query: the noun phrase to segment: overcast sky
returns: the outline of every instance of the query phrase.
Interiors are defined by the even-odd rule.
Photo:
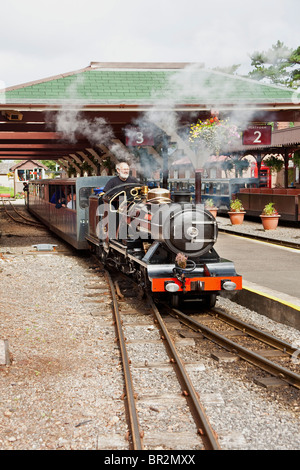
[[[256,51],[266,51],[279,40],[290,48],[295,49],[300,45],[299,26],[300,0],[187,0],[87,0],[76,2],[72,0],[13,0],[1,1],[0,54],[0,79],[4,86],[16,85],[83,68],[89,65],[91,61],[108,62],[203,62],[207,68],[237,64],[243,64],[237,73],[246,73],[251,69],[249,55]]]

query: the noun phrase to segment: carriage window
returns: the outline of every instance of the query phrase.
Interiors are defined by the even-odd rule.
[[[45,199],[45,186],[44,184],[37,187],[39,187],[39,197],[43,199]]]
[[[60,185],[49,185],[49,202],[55,204],[56,204],[60,201],[62,201],[65,197],[65,187]]]
[[[80,208],[84,209],[88,207],[89,205],[89,197],[92,195],[94,187],[85,187],[83,188],[81,188],[79,192],[79,204]]]
[[[66,198],[65,203],[67,208],[75,210],[76,208],[76,189],[75,185],[67,185],[69,186],[65,186],[65,190]]]

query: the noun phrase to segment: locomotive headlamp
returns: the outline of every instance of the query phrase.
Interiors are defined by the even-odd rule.
[[[223,280],[221,283],[222,288],[228,291],[232,291],[236,289],[236,283],[233,282],[228,280]]]
[[[173,282],[165,282],[165,289],[169,292],[173,292],[173,293],[178,291],[179,289],[179,285]]]
[[[190,226],[187,230],[187,234],[192,238],[196,238],[198,236],[199,232],[199,231],[196,227]]]

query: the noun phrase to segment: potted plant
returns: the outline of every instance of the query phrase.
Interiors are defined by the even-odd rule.
[[[214,205],[214,203],[213,199],[209,198],[204,201],[205,210],[206,209],[215,217],[217,216],[217,212],[218,208]]]
[[[261,215],[260,215],[264,229],[265,230],[274,230],[277,228],[280,215],[279,215],[277,210],[275,209],[274,204],[273,202],[268,202],[270,203],[266,204],[263,210]]]
[[[232,225],[237,225],[242,224],[243,220],[244,220],[244,216],[246,212],[244,209],[242,202],[237,198],[235,199],[230,201],[230,209],[228,212]]]

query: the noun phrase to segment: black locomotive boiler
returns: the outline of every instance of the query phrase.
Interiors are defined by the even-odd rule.
[[[124,184],[103,194],[90,196],[89,201],[89,226],[86,238],[91,248],[107,266],[112,266],[133,278],[141,288],[155,296],[169,302],[176,307],[181,300],[200,299],[205,306],[215,305],[217,295],[224,291],[236,291],[242,289],[242,278],[236,273],[233,262],[220,258],[213,246],[217,240],[218,230],[216,219],[200,204],[191,204],[189,194],[174,193],[172,201],[169,191],[162,188],[150,189],[146,186],[134,184]]]

